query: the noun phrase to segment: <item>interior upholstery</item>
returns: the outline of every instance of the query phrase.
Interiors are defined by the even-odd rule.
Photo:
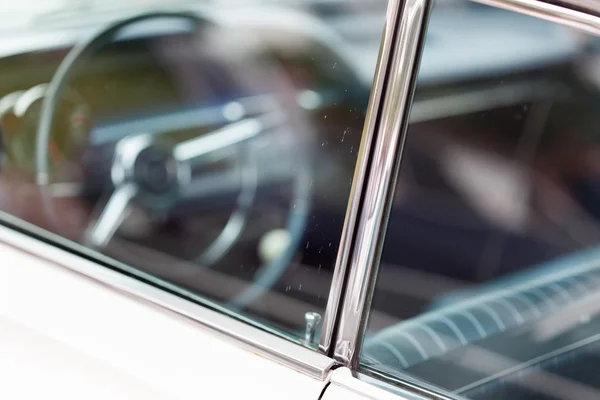
[[[478,386],[461,394],[470,399],[499,400],[503,399],[524,400],[556,400],[556,391],[565,391],[568,397],[579,400],[590,400],[599,398],[596,389],[600,389],[600,382],[597,375],[597,366],[600,361],[600,342],[596,341],[587,345],[553,357],[533,365],[525,371],[520,371]],[[543,379],[550,374],[557,375],[578,384],[568,387],[560,384],[548,385],[548,379]],[[539,390],[541,386],[545,390]]]
[[[494,284],[476,295],[466,296],[464,300],[459,300],[382,330],[365,341],[364,348],[364,356],[371,362],[398,370],[404,370],[418,364],[443,355],[457,348],[464,347],[491,336],[547,316],[583,297],[600,289],[600,266],[595,258],[588,252],[582,257],[572,258],[533,269],[524,274],[506,279],[502,285]]]

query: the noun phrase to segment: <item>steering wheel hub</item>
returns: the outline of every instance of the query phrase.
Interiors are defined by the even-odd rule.
[[[175,158],[173,145],[150,134],[141,134],[124,138],[116,145],[111,172],[112,185],[117,189],[127,185],[135,187],[135,197],[137,202],[152,210],[157,211],[169,208],[178,197],[181,187],[189,182],[190,170],[188,163]]]
[[[154,194],[159,195],[168,193],[177,187],[178,183],[178,164],[170,151],[164,147],[158,146],[149,146],[138,153],[137,157],[134,162],[132,174],[134,181],[140,190]]]

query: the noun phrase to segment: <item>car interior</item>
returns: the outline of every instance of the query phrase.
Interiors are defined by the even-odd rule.
[[[416,90],[393,207],[388,224],[370,323],[372,334],[365,339],[363,353],[364,365],[392,378],[418,377],[456,396],[477,399],[516,399],[597,398],[598,382],[590,372],[597,361],[595,294],[598,281],[598,170],[595,166],[598,122],[595,52],[596,39],[547,22],[474,4],[469,10],[433,8]],[[439,30],[448,25],[458,27],[447,41],[456,40],[455,53],[444,59]],[[388,326],[387,315],[398,317],[402,321]]]
[[[30,21],[0,29],[0,203],[4,223],[25,230],[7,217],[12,216],[44,230],[44,239],[68,238],[70,249],[93,259],[97,253],[109,257],[99,262],[245,319],[256,320],[276,333],[302,343],[306,312],[324,313],[347,210],[385,18],[386,1],[291,1],[287,2],[184,2],[166,7],[163,2],[132,2],[128,7],[74,1],[78,6],[41,12]],[[598,161],[599,43],[595,38],[549,22],[462,0],[439,1],[432,6],[419,66],[416,87],[362,351],[360,372],[393,382],[418,379],[450,397],[480,399],[513,398],[517,399],[596,398],[600,389],[593,370],[598,361],[598,312],[600,219],[600,165]]]
[[[28,46],[23,49],[14,44],[0,61],[4,86],[2,90],[2,180],[16,194],[4,202],[3,210],[164,279],[239,308],[251,304],[268,289],[295,293],[305,302],[297,310],[272,313],[273,300],[267,299],[254,305],[255,312],[287,329],[302,327],[305,309],[324,309],[353,174],[370,87],[363,70],[347,65],[342,37],[308,14],[285,8],[227,9],[215,14],[211,6],[177,12],[143,12],[131,9],[121,27],[110,26],[119,17],[111,14],[92,23],[85,21],[66,28],[60,16],[52,15],[27,36],[15,38]],[[111,229],[110,219],[129,183],[135,181],[137,193],[126,215],[116,215]],[[301,286],[307,276],[321,284],[307,296]],[[212,149],[214,140],[229,135],[231,145]],[[171,152],[183,154],[178,166],[171,166]],[[27,201],[35,203],[38,207],[15,207]],[[254,125],[256,132],[249,136],[245,129]],[[78,42],[79,37],[90,38],[88,42]],[[371,44],[378,48],[378,38]]]

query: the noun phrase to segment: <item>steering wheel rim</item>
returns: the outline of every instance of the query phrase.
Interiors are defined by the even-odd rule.
[[[46,150],[50,141],[56,106],[76,64],[86,57],[96,52],[119,35],[123,29],[138,22],[158,18],[180,18],[192,22],[196,27],[211,23],[211,21],[189,13],[171,12],[155,12],[132,17],[116,22],[73,47],[62,61],[47,87],[42,103],[36,141],[36,182],[42,189],[43,205],[51,219],[55,215],[52,211],[52,199],[48,189],[51,183],[49,169],[49,158]],[[294,183],[292,198],[294,205],[289,211],[286,226],[291,241],[282,254],[267,264],[260,266],[253,279],[245,290],[229,301],[228,306],[235,309],[246,307],[274,285],[284,272],[294,257],[304,233],[310,208],[311,184],[312,183],[310,169],[306,164],[300,163]],[[252,205],[257,187],[257,177],[245,177],[251,181],[254,180],[254,186],[250,185],[250,190],[242,191],[238,198],[238,206],[221,233],[198,259],[202,262],[199,267],[212,265],[233,247],[237,239],[228,244],[217,243],[233,219],[244,221],[237,226],[239,236],[245,225],[247,214]]]
[[[75,45],[67,54],[60,64],[46,88],[46,92],[42,101],[39,123],[37,132],[36,171],[36,183],[43,188],[49,184],[48,157],[44,147],[50,141],[52,126],[54,119],[54,109],[67,82],[74,65],[88,54],[93,53],[111,41],[123,28],[141,21],[154,18],[183,18],[188,19],[195,24],[202,24],[204,20],[186,13],[164,12],[155,12],[131,17],[112,24]]]

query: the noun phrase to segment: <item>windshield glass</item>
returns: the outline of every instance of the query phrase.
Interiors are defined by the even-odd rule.
[[[369,7],[354,1],[231,2],[227,1],[26,1],[0,5],[0,41],[0,207],[3,222],[98,261],[99,266],[118,270],[312,347],[318,343],[319,322],[325,308],[349,196],[385,15],[385,2]]]
[[[406,381],[427,381],[435,390],[457,398],[484,399],[592,399],[600,397],[600,384],[594,371],[599,362],[600,302],[600,66],[599,39],[546,21],[482,5],[457,2],[433,9],[429,22],[401,165],[384,243],[367,333],[362,350],[362,371],[402,387]]]

